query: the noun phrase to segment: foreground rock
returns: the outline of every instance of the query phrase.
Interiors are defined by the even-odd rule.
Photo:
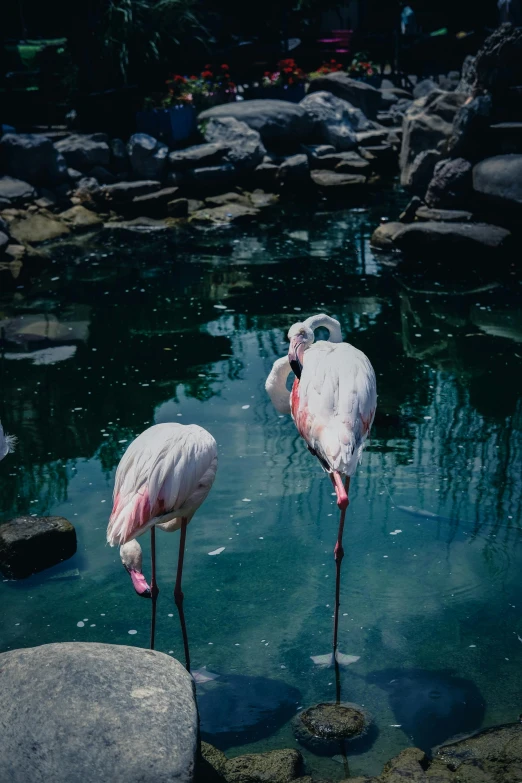
[[[2,776],[11,783],[25,783],[38,780],[56,783],[83,783],[87,781],[138,783],[189,783],[193,780],[197,740],[197,713],[192,679],[180,663],[163,653],[123,646],[81,643],[61,643],[3,653],[0,657],[0,671],[3,707],[0,722],[2,733]]]
[[[336,97],[331,93],[325,91],[321,92],[315,92],[307,96],[300,104],[307,112],[315,124],[315,136],[326,144],[332,145],[338,151],[353,150],[357,145],[357,139],[355,133],[355,128],[350,116],[350,106],[347,102]]]
[[[47,137],[36,134],[6,134],[0,140],[0,161],[1,167],[5,172],[13,177],[29,182],[34,185],[43,185],[54,184],[64,181],[67,177],[67,167],[65,161]]]
[[[136,177],[145,180],[161,180],[165,172],[169,150],[167,146],[162,144],[153,137],[143,133],[138,133],[131,136],[127,145],[127,151],[133,173]]]
[[[223,773],[226,783],[288,783],[299,778],[303,771],[303,760],[301,755],[298,751],[291,749],[269,751],[265,753],[243,755],[227,761]]]
[[[36,244],[61,237],[69,234],[70,230],[65,223],[59,220],[50,213],[43,211],[42,212],[26,213],[15,217],[9,226],[11,235],[16,240],[21,243]]]
[[[310,82],[309,94],[319,91],[327,91],[351,104],[362,111],[367,118],[375,119],[378,112],[383,105],[382,95],[378,90],[368,84],[351,78],[345,72],[337,72],[318,77]]]
[[[334,755],[339,747],[339,743],[345,741],[352,743],[360,739],[366,734],[371,723],[369,715],[357,705],[345,703],[321,703],[308,708],[297,714],[293,722],[294,732],[297,740],[316,754]]]
[[[205,140],[210,141],[218,140],[208,133],[205,122],[216,118],[231,117],[244,123],[259,133],[263,142],[291,141],[297,144],[308,136],[313,128],[313,122],[307,113],[300,105],[289,102],[271,99],[250,100],[216,106],[202,112],[198,117],[198,123],[203,124]]]
[[[512,155],[499,155],[482,161],[473,168],[473,187],[475,192],[488,199],[494,201],[499,205],[522,208],[522,155],[510,154]]]
[[[0,205],[17,207],[28,203],[36,198],[36,191],[29,183],[9,176],[0,177]]]
[[[511,236],[509,231],[501,227],[487,224],[475,223],[449,223],[434,221],[424,221],[407,224],[396,222],[387,223],[377,227],[372,236],[371,243],[375,248],[383,250],[399,250],[405,254],[411,254],[432,251],[454,258],[457,253],[484,251],[494,255],[509,248]]]
[[[467,208],[472,194],[472,164],[464,158],[454,158],[440,161],[435,165],[433,176],[426,191],[425,200],[430,207],[447,208]]]
[[[239,171],[254,169],[262,161],[266,151],[261,140],[260,133],[245,121],[241,121],[234,117],[222,116],[211,116],[205,124],[204,134],[205,138],[210,144],[205,145],[207,153],[211,144],[215,150],[218,145],[226,151],[223,160],[228,166],[232,165]],[[206,166],[201,159],[198,166],[208,171],[208,157]],[[185,151],[186,156],[189,151]]]
[[[76,532],[72,524],[64,518],[56,516],[48,517],[17,517],[0,527],[0,571],[8,578],[24,578],[32,574],[53,566],[74,555],[77,547]]]
[[[110,150],[107,139],[104,134],[97,134],[87,135],[73,134],[56,142],[54,146],[57,151],[62,155],[66,162],[68,167],[79,171],[85,173],[97,166],[106,167],[110,162]]]

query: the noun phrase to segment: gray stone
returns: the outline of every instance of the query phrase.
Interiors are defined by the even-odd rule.
[[[187,175],[186,183],[197,187],[198,190],[204,190],[207,185],[217,186],[218,185],[226,187],[233,185],[237,179],[238,174],[234,165],[229,163],[218,166],[212,166],[194,169]]]
[[[153,137],[144,133],[138,133],[132,135],[129,140],[127,147],[131,167],[135,176],[144,179],[161,180],[166,170],[168,151],[168,147],[162,144]]]
[[[55,516],[47,517],[32,517],[28,516],[12,519],[0,527],[0,570],[6,577],[19,579],[53,566],[75,554],[77,545],[75,529],[69,521],[62,517]]]
[[[125,212],[137,216],[143,216],[155,218],[167,217],[168,211],[168,206],[169,202],[173,201],[175,196],[180,190],[176,187],[167,187],[151,193],[135,197],[130,203],[125,204]]]
[[[454,257],[460,253],[481,251],[485,251],[489,254],[506,250],[509,246],[511,238],[510,232],[498,226],[480,223],[448,223],[432,221],[408,223],[389,223],[379,226],[372,236],[371,242],[373,246],[379,249],[396,249],[408,254],[432,251],[447,257]]]
[[[311,170],[311,178],[315,185],[322,189],[336,189],[364,185],[366,182],[366,177],[362,175],[349,174],[326,170]]]
[[[409,178],[409,168],[418,154],[426,150],[437,149],[439,144],[448,140],[452,131],[452,125],[455,114],[467,97],[461,93],[445,93],[436,91],[414,102],[404,116],[402,142],[399,163],[401,171],[401,184],[405,185]]]
[[[183,150],[171,152],[168,157],[170,168],[175,171],[184,171],[188,169],[205,167],[220,164],[223,160],[229,148],[223,142],[214,142],[193,146]]]
[[[427,188],[432,178],[435,166],[441,158],[441,153],[436,150],[427,150],[418,154],[408,169],[408,180],[405,186],[412,192],[420,196],[424,196]]]
[[[366,146],[378,145],[384,142],[389,136],[389,131],[385,129],[383,130],[373,130],[357,132],[356,136],[357,144],[360,146]]]
[[[236,167],[238,171],[249,171],[261,163],[266,153],[260,134],[247,123],[239,120],[234,117],[222,116],[212,116],[204,123],[204,135],[207,142],[222,144],[228,148],[225,158],[226,162]]]
[[[22,244],[27,243],[34,244],[58,238],[68,234],[70,230],[65,223],[59,220],[49,213],[40,212],[17,217],[10,223],[10,230],[12,237]]]
[[[94,212],[86,208],[82,205],[76,205],[58,215],[59,219],[64,221],[68,225],[76,229],[87,229],[96,226],[100,226],[103,222],[102,218]]]
[[[309,94],[318,91],[327,91],[348,102],[353,106],[362,110],[365,116],[370,119],[375,119],[378,111],[382,108],[382,99],[381,92],[370,85],[365,83],[351,78],[344,72],[336,72],[313,79],[310,84],[309,90]]]
[[[499,154],[518,154],[522,153],[522,122],[504,122],[492,124],[489,128],[492,148]]]
[[[1,167],[7,174],[35,185],[50,185],[63,181],[68,177],[64,159],[58,154],[51,141],[47,137],[36,134],[6,134],[0,140],[0,155]]]
[[[3,704],[0,726],[2,734],[2,776],[11,783],[50,781],[54,783],[83,783],[88,780],[110,783],[193,783],[198,729],[193,680],[181,664],[163,653],[126,646],[67,642],[5,652],[0,657],[0,664]]]
[[[120,138],[113,138],[110,143],[110,164],[113,170],[118,173],[127,172],[130,168],[130,164],[125,143]]]
[[[279,176],[279,166],[272,163],[264,163],[264,162],[257,166],[253,172],[256,184],[262,187],[268,187],[269,189],[276,188]]]
[[[487,137],[487,131],[492,110],[492,99],[490,95],[476,97],[461,107],[455,115],[452,132],[447,145],[447,152],[453,157],[464,157],[468,159],[475,159],[480,158],[486,149]]]
[[[506,107],[511,108],[513,98],[509,94],[509,88],[522,85],[522,27],[514,27],[508,23],[499,27],[488,37],[475,57],[475,79],[472,87],[474,94],[489,92],[494,96],[496,105],[507,97]]]
[[[0,230],[0,254],[3,254],[9,242],[9,237],[7,234]]]
[[[311,168],[316,169],[325,169],[334,170],[339,173],[367,175],[371,168],[370,164],[355,151],[349,151],[325,155],[321,157],[311,159]]]
[[[167,214],[169,217],[180,218],[184,218],[188,216],[189,212],[189,206],[188,199],[184,198],[178,198],[172,200],[168,202],[167,207]]]
[[[417,220],[430,221],[457,222],[461,223],[471,221],[473,217],[472,213],[464,210],[454,210],[430,208],[426,206],[419,206],[416,212],[416,216]]]
[[[337,150],[350,150],[356,148],[356,141],[355,128],[350,113],[353,108],[345,101],[325,91],[308,94],[300,104],[305,110],[314,124],[316,136],[324,142],[331,145]]]
[[[303,770],[303,759],[299,751],[292,749],[285,749],[281,750],[274,750],[257,754],[248,754],[227,760],[225,767],[224,774],[227,783],[288,783],[301,777]]]
[[[417,83],[413,91],[413,98],[416,100],[424,97],[428,95],[435,90],[439,90],[441,86],[431,79],[425,79]]]
[[[472,95],[474,83],[476,78],[475,65],[475,57],[469,54],[465,59],[462,68],[460,79],[456,87],[456,91],[464,94],[468,96]]]
[[[161,183],[157,180],[143,180],[141,181],[123,182],[105,187],[103,191],[107,199],[116,203],[122,203],[130,201],[136,197],[152,193],[160,189]]]
[[[100,190],[100,186],[98,180],[93,177],[82,177],[76,184],[76,189],[91,194],[96,193]]]
[[[287,157],[280,166],[279,173],[279,180],[286,185],[296,185],[308,182],[309,178],[309,164],[307,156],[301,153]]]
[[[67,177],[75,182],[78,181],[84,177],[83,173],[77,170],[72,168],[68,168],[67,171]]]
[[[433,176],[426,193],[425,199],[428,206],[448,208],[467,206],[469,199],[472,194],[472,166],[470,162],[462,158],[443,160],[436,164]]]
[[[433,764],[434,771],[445,768],[455,772],[453,780],[457,783],[461,781],[483,783],[506,783],[519,780],[522,773],[522,725],[518,722],[488,729],[465,739],[441,746],[434,755]]]
[[[36,198],[36,191],[29,183],[9,176],[0,177],[0,198],[7,201],[10,206],[20,206]]]
[[[336,153],[335,147],[333,145],[325,144],[319,144],[315,145],[302,145],[301,148],[304,153],[308,156],[311,163],[326,155],[330,155]]]
[[[248,206],[241,204],[230,203],[218,207],[204,208],[192,214],[190,220],[196,223],[204,223],[224,225],[231,223],[244,223],[249,222],[259,214],[259,210],[252,206]]]
[[[219,118],[233,118],[244,123],[259,133],[263,142],[300,141],[306,139],[313,128],[313,124],[307,113],[300,105],[285,101],[270,99],[257,99],[225,104],[213,107],[201,113],[198,117],[198,123],[203,124],[208,120]],[[204,136],[207,141],[221,140],[209,135],[205,127]]]
[[[99,184],[104,185],[115,184],[117,181],[117,177],[111,172],[102,166],[96,166],[88,172],[88,176],[95,179]]]
[[[492,157],[482,161],[473,168],[473,187],[476,193],[501,205],[522,208],[522,155],[511,154]]]
[[[382,775],[374,781],[381,783],[401,783],[406,780],[410,783],[428,783],[428,779],[425,773],[425,770],[429,763],[424,752],[416,748],[407,748],[385,764]],[[445,779],[435,779],[432,783],[445,783]]]
[[[241,203],[247,205],[250,203],[248,197],[237,192],[229,192],[205,198],[205,204],[211,207],[220,206],[233,203]]]
[[[110,150],[106,140],[102,140],[96,134],[88,135],[74,134],[58,141],[54,145],[55,149],[64,157],[68,167],[84,172],[90,171],[95,165],[106,166],[110,163]]]
[[[399,216],[399,222],[404,223],[410,223],[414,221],[416,217],[417,211],[422,205],[422,200],[418,196],[414,196]]]

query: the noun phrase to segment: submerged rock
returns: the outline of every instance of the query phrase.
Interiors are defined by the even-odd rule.
[[[220,206],[208,208],[204,208],[192,214],[190,221],[197,223],[222,224],[250,222],[260,211],[252,206],[236,203],[229,203]]]
[[[197,741],[197,715],[192,679],[183,666],[171,657],[158,652],[125,646],[88,643],[61,643],[3,653],[0,657],[0,672],[3,701],[2,716],[2,776],[11,783],[26,783],[38,780],[56,783],[82,783],[86,781],[138,783],[193,783]]]
[[[352,743],[363,738],[367,733],[371,723],[371,719],[366,711],[357,705],[348,703],[335,703],[321,703],[305,709],[296,716],[293,722],[294,733],[298,741],[313,752],[327,755],[336,753],[339,749],[339,744],[346,741]],[[373,738],[369,737],[370,745]]]
[[[348,187],[360,186],[366,184],[366,177],[363,175],[340,173],[336,171],[331,171],[324,169],[311,170],[311,178],[316,185],[320,188],[329,189],[342,189]]]
[[[25,578],[32,574],[53,566],[69,558],[75,554],[77,546],[75,527],[63,517],[54,516],[50,517],[28,517],[16,518],[0,526],[0,571],[8,578]]]

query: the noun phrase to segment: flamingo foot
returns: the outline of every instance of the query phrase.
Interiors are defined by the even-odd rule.
[[[321,668],[330,668],[334,666],[336,661],[339,666],[345,667],[357,662],[361,658],[358,656],[344,654],[337,650],[335,654],[335,661],[334,658],[334,653],[332,652],[324,655],[310,656],[313,662]]]

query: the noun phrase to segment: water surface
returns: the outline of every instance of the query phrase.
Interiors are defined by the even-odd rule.
[[[130,439],[155,422],[195,422],[212,431],[219,445],[219,469],[212,493],[189,527],[184,579],[185,607],[194,665],[222,675],[199,689],[203,702],[232,705],[209,721],[210,735],[231,754],[295,746],[290,721],[292,710],[335,697],[334,672],[316,667],[309,657],[328,652],[332,625],[337,510],[329,481],[298,436],[291,420],[274,412],[263,386],[273,360],[287,351],[286,331],[293,322],[323,310],[339,318],[346,338],[369,355],[377,373],[379,402],[371,443],[351,487],[351,500],[345,536],[340,632],[340,649],[361,659],[343,672],[343,698],[363,705],[374,717],[377,731],[372,746],[350,758],[350,774],[375,774],[389,757],[416,741],[425,748],[456,734],[516,719],[520,711],[519,673],[522,662],[522,606],[521,489],[522,449],[520,280],[509,270],[474,270],[473,259],[461,259],[470,272],[445,273],[421,261],[406,275],[369,249],[369,236],[379,217],[392,209],[384,196],[369,210],[288,209],[251,227],[130,235],[108,232],[54,246],[51,264],[24,267],[15,279],[8,270],[0,271],[1,383],[0,419],[19,440],[17,451],[0,463],[0,507],[3,520],[18,514],[61,514],[74,522],[78,536],[78,554],[60,566],[20,582],[1,581],[2,650],[59,641],[81,640],[147,646],[150,605],[136,597],[116,551],[104,544],[115,468]],[[179,536],[159,533],[159,611],[157,649],[182,658],[182,646],[172,594]],[[335,780],[345,776],[340,761],[305,754],[309,770]],[[207,693],[222,687],[222,700]]]

